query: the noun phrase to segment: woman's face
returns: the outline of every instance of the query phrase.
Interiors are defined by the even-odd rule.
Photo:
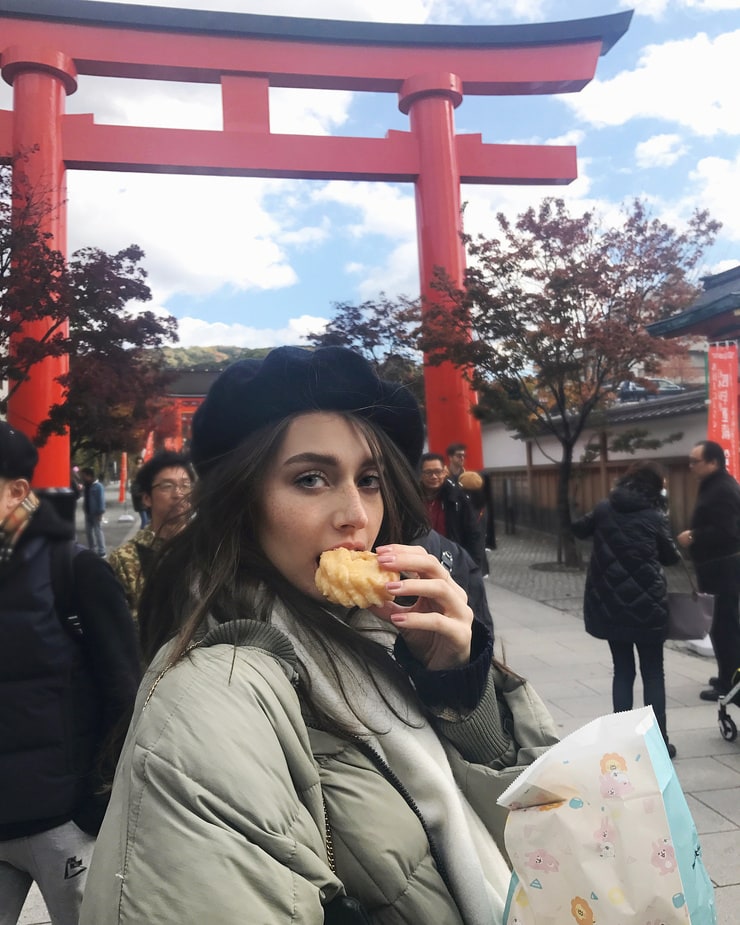
[[[371,550],[379,532],[384,512],[378,470],[365,437],[340,415],[328,412],[302,414],[290,424],[264,487],[264,502],[259,539],[265,554],[284,577],[307,595],[324,600],[313,581],[319,557],[323,551],[341,546],[358,550]]]

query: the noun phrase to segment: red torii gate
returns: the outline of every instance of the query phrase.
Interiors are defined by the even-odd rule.
[[[3,77],[13,88],[13,111],[0,111],[0,160],[39,147],[13,181],[49,191],[46,224],[57,248],[66,254],[66,169],[83,169],[262,177],[399,181],[415,182],[421,289],[427,305],[439,298],[430,285],[436,267],[443,267],[453,281],[462,282],[466,260],[461,241],[460,183],[566,184],[577,176],[575,147],[483,144],[480,134],[455,136],[454,112],[464,95],[542,94],[579,91],[592,79],[598,60],[627,30],[632,12],[567,22],[514,26],[453,26],[361,23],[97,3],[86,0],[0,0],[0,65]],[[224,130],[210,131],[95,125],[94,115],[65,115],[65,97],[76,91],[78,75],[156,79],[221,85]],[[384,139],[279,135],[270,134],[268,93],[270,86],[396,93],[401,111],[409,115],[410,132],[390,131]],[[480,427],[470,411],[476,397],[454,366],[446,364],[425,369],[429,445],[437,451],[454,441],[466,442],[470,467],[482,467]],[[9,420],[31,436],[62,392],[55,378],[68,369],[65,360],[44,360],[10,400]],[[69,485],[69,437],[53,437],[42,450],[35,481],[39,488]]]

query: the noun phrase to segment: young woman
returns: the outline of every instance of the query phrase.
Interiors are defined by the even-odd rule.
[[[278,348],[263,361],[234,364],[217,380],[193,422],[192,455],[200,477],[193,493],[193,521],[168,544],[146,589],[140,612],[144,650],[155,659],[143,685],[88,878],[81,925],[105,923],[294,923],[351,922],[489,925],[500,922],[510,873],[492,834],[500,824],[495,804],[497,770],[522,762],[521,747],[552,744],[556,736],[545,710],[530,742],[512,739],[512,714],[498,705],[495,678],[511,688],[522,682],[491,667],[491,636],[472,616],[465,595],[440,562],[420,547],[407,544],[428,527],[412,467],[422,451],[423,431],[418,409],[406,389],[378,380],[365,360],[343,348]],[[359,611],[328,604],[313,578],[321,553],[339,547],[377,552],[381,568],[402,573],[385,587],[405,601]]]
[[[663,499],[664,475],[655,463],[639,462],[632,465],[618,482],[608,498],[600,502],[593,511],[571,525],[574,533],[579,538],[593,537],[593,546],[584,595],[584,617],[586,630],[591,635],[608,641],[613,660],[613,708],[615,712],[633,709],[633,689],[636,673],[634,649],[637,649],[643,685],[644,704],[652,706],[672,758],[677,750],[668,740],[663,659],[663,647],[667,632],[668,611],[666,578],[662,566],[677,563],[680,554],[672,537]]]

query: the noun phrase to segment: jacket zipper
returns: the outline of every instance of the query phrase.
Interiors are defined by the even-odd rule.
[[[426,836],[430,849],[431,854],[439,873],[451,897],[455,900],[455,894],[451,886],[448,873],[439,849],[434,840],[427,824],[418,806],[396,774],[372,746],[358,737],[352,736],[353,741],[362,753],[372,761],[383,775],[402,797],[418,819]]]

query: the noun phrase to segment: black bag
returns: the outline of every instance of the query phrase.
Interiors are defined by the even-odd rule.
[[[708,632],[712,623],[714,603],[714,595],[701,593],[694,589],[690,592],[668,592],[668,630],[667,639],[682,640],[702,639]]]
[[[337,896],[324,907],[324,925],[370,925],[370,920],[366,911],[356,899],[346,896]]]
[[[709,631],[713,620],[714,595],[699,592],[691,571],[688,567],[684,558],[680,556],[681,563],[686,573],[691,588],[691,592],[668,592],[668,612],[667,639],[684,641],[704,638]]]

